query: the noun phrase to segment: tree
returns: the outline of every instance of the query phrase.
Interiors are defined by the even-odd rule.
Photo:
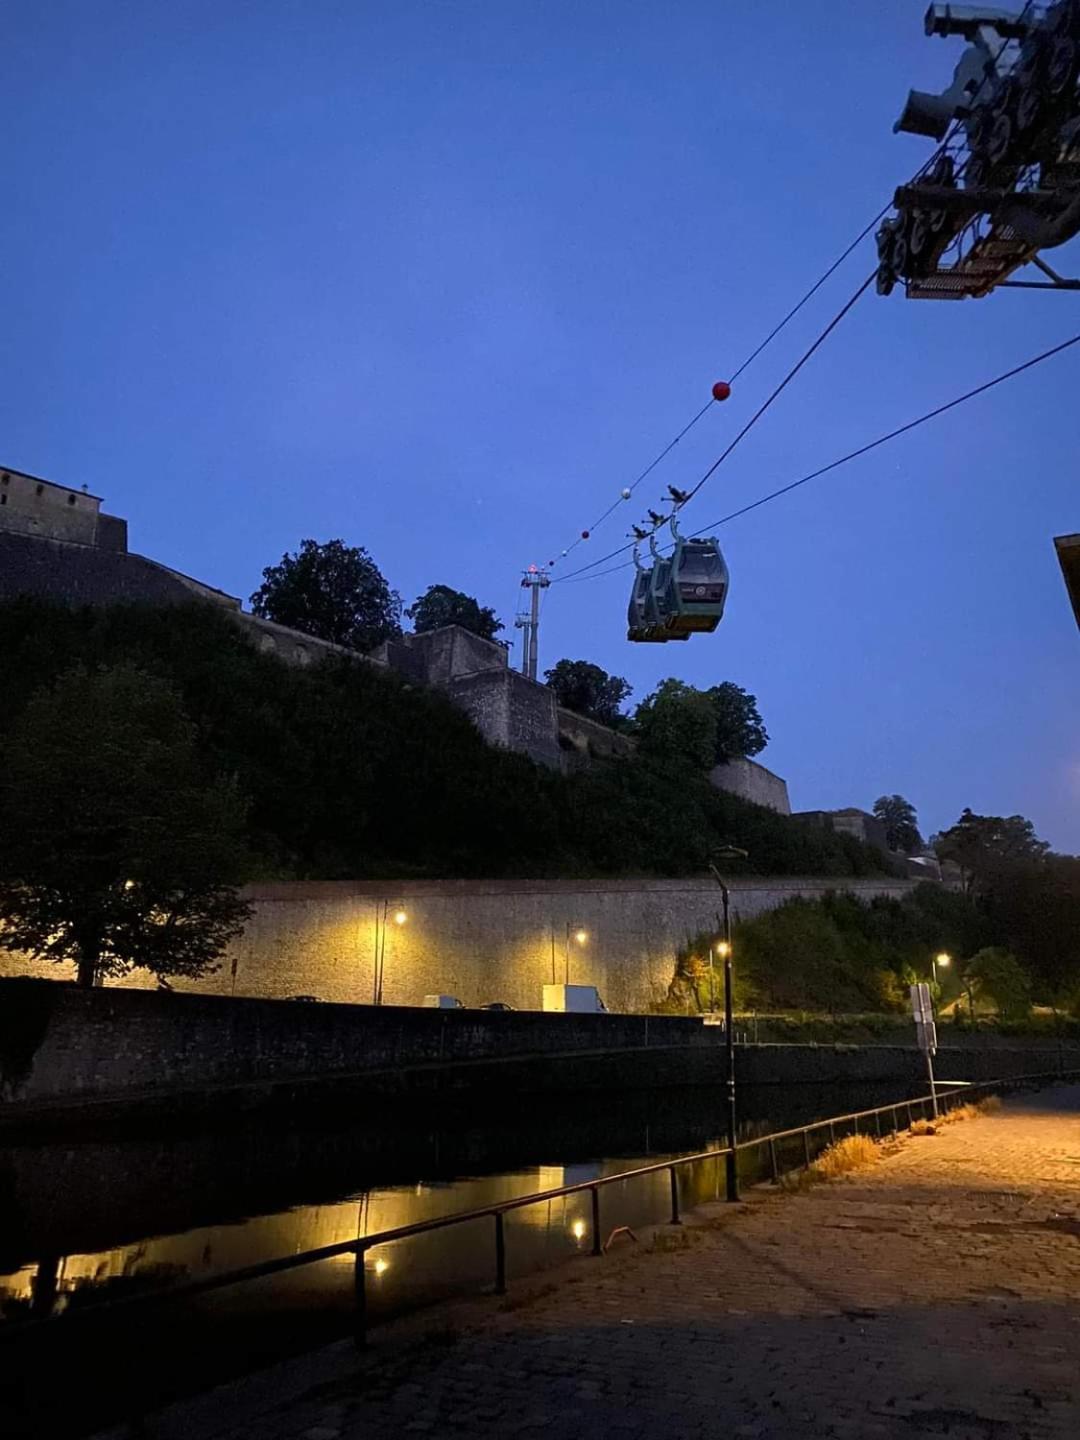
[[[0,604],[0,645],[4,685],[0,717],[0,756],[6,757],[12,731],[33,693],[81,663],[89,669],[132,664],[170,681],[198,732],[200,751],[212,773],[233,774],[250,805],[246,831],[258,875],[286,879],[380,879],[396,877],[508,877],[702,874],[719,845],[730,844],[750,852],[741,873],[844,876],[880,874],[881,856],[854,839],[763,808],[711,786],[706,775],[683,766],[676,773],[647,755],[564,775],[485,741],[468,716],[439,691],[415,685],[384,667],[358,664],[347,658],[303,669],[261,652],[221,607],[192,600],[188,605],[74,607],[27,599]]]
[[[1021,1020],[1028,1017],[1031,1007],[1031,988],[1030,979],[1014,954],[1001,947],[988,947],[979,951],[968,964],[964,973],[964,984],[970,994],[984,995],[993,1002],[1001,1018],[1005,1020]]]
[[[992,890],[982,899],[983,908],[993,916],[996,930],[1004,934],[1032,974],[1037,997],[1056,1009],[1072,1009],[1080,995],[1080,858],[1053,854],[1039,860],[1016,863],[996,875]]]
[[[560,705],[604,725],[617,727],[627,722],[619,707],[631,695],[632,687],[624,678],[608,674],[599,666],[582,660],[574,661],[563,659],[545,673],[546,684],[553,690]]]
[[[0,788],[0,947],[59,962],[75,962],[82,987],[142,966],[158,976],[198,976],[210,970],[228,941],[240,932],[250,911],[234,888],[245,877],[246,853],[239,836],[246,810],[232,781],[208,778],[201,765],[197,735],[170,684],[130,665],[90,672],[78,667],[33,694],[8,734]]]
[[[636,708],[635,719],[642,753],[655,759],[686,764],[698,770],[709,770],[715,765],[717,724],[715,707],[709,695],[677,679],[668,678]]]
[[[254,614],[322,639],[363,652],[400,633],[401,599],[391,588],[365,549],[347,546],[339,538],[321,544],[305,538],[297,554],[284,554],[280,563],[263,570],[263,585],[249,598]]]
[[[731,759],[742,757],[752,757],[765,749],[768,743],[768,735],[757,706],[756,697],[732,682],[724,682],[705,691],[713,706],[716,719],[716,737],[714,753],[714,764],[722,764]]]
[[[444,585],[431,585],[404,614],[413,621],[415,633],[420,634],[450,625],[457,625],[487,640],[492,640],[504,627],[492,608],[480,606],[476,599]]]
[[[899,794],[879,797],[874,803],[873,814],[885,825],[887,845],[890,850],[909,855],[914,854],[921,850],[923,842],[917,823],[917,814],[914,806]]]
[[[938,858],[954,861],[961,869],[967,893],[985,893],[995,879],[1003,870],[1019,863],[1040,861],[1048,854],[1049,845],[1038,838],[1030,821],[1019,815],[1007,817],[978,815],[966,807],[956,825],[936,836],[935,845]]]

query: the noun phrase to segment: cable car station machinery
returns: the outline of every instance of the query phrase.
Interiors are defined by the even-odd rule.
[[[940,140],[939,150],[910,183],[895,191],[896,212],[878,229],[878,293],[886,295],[901,281],[909,298],[950,299],[984,296],[1001,284],[1015,288],[1080,289],[1080,281],[1062,279],[1038,253],[1064,243],[1080,231],[1080,0],[1061,0],[1048,6],[1029,4],[1019,13],[984,6],[932,4],[924,19],[927,36],[960,36],[970,42],[956,68],[952,84],[940,96],[913,90],[894,129]],[[1046,277],[1037,281],[1014,281],[1009,276],[1030,262]]]

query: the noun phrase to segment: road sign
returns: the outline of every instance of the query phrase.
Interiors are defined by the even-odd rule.
[[[936,1028],[929,986],[925,982],[910,986],[911,1005],[916,1027],[917,1042],[920,1049],[931,1056],[936,1053],[937,1045]]]

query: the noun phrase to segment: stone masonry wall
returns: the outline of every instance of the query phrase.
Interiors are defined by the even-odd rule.
[[[176,981],[177,990],[276,998],[308,994],[325,1001],[370,1003],[373,993],[376,914],[386,901],[391,919],[386,935],[383,998],[388,1005],[417,1005],[430,993],[454,994],[468,1007],[499,1000],[523,1010],[540,1008],[545,982],[594,984],[611,1011],[640,1012],[667,995],[677,950],[689,937],[720,924],[720,893],[712,880],[690,880],[296,882],[251,886],[254,917],[217,972],[198,982]],[[733,916],[749,918],[797,896],[818,896],[830,889],[846,889],[866,900],[876,895],[902,896],[915,883],[898,879],[852,880],[783,878],[738,880],[731,892]],[[62,967],[47,966],[0,956],[0,974],[67,975]],[[123,984],[138,987],[153,983],[144,972],[134,972]],[[408,917],[400,927],[391,917],[400,907]]]
[[[107,1096],[132,1092],[268,1082],[508,1058],[676,1046],[712,1046],[716,1043],[698,1018],[507,1014],[345,1006],[312,1006],[116,989],[86,990],[46,983],[5,982],[2,1002],[18,1015],[25,1010],[36,1042],[14,1067],[2,1052],[3,1099],[10,1103]]]
[[[714,767],[709,776],[711,783],[718,789],[738,795],[742,798],[785,815],[792,814],[786,781],[760,764],[747,758],[736,758],[722,765]]]

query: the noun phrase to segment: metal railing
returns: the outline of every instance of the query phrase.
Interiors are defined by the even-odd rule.
[[[368,1328],[366,1258],[368,1250],[412,1237],[486,1219],[493,1221],[494,1295],[505,1295],[507,1281],[505,1215],[525,1207],[584,1193],[590,1194],[592,1256],[602,1256],[600,1191],[611,1185],[665,1172],[670,1176],[670,1225],[682,1224],[678,1176],[681,1169],[732,1154],[726,1145],[583,1181],[425,1220],[214,1275],[196,1278],[159,1290],[67,1310],[59,1315],[11,1323],[0,1329],[0,1343],[58,1327],[64,1330],[88,1318],[97,1321],[141,1307],[157,1307],[195,1296],[248,1283],[350,1254],[354,1255],[354,1333],[358,1344],[364,1344]],[[940,1081],[935,1093],[821,1120],[741,1141],[734,1148],[737,1155],[767,1149],[771,1181],[778,1183],[785,1170],[809,1169],[812,1164],[811,1135],[827,1132],[830,1145],[837,1140],[837,1131],[851,1125],[857,1134],[863,1122],[872,1123],[877,1137],[899,1133],[903,1116],[909,1129],[919,1112],[934,1114],[933,1106],[946,1111],[972,1095],[1044,1086],[1080,1079],[1080,1071],[1055,1071],[975,1083]],[[780,1144],[799,1137],[803,1140],[798,1163],[784,1167],[781,1163]]]

